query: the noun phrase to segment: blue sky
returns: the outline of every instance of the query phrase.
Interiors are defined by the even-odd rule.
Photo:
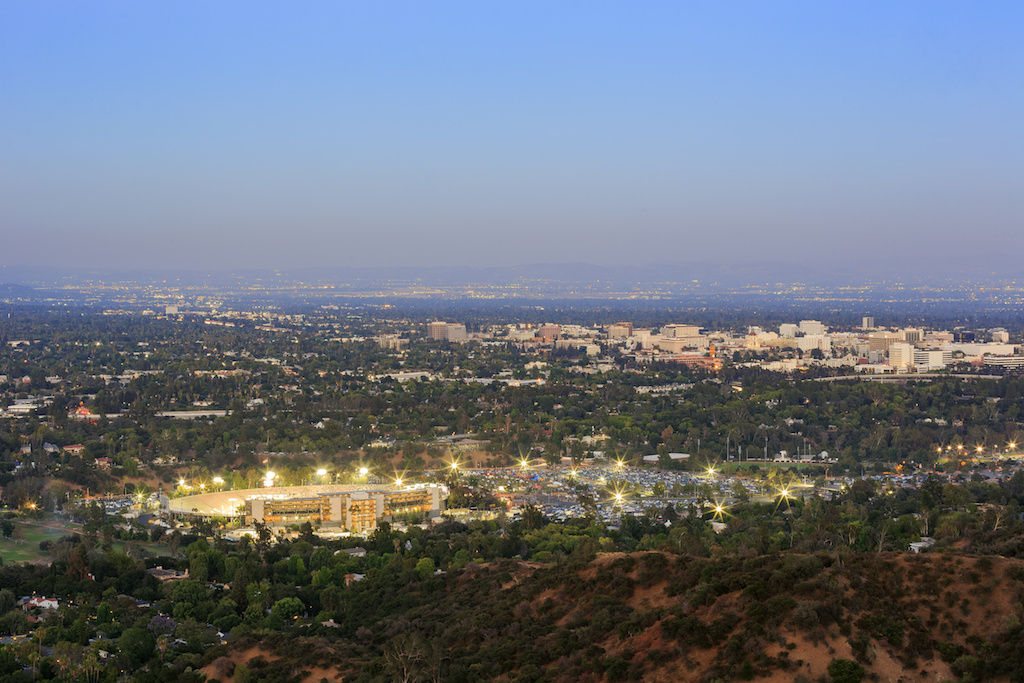
[[[621,263],[909,258],[935,267],[964,262],[1011,267],[1024,243],[1024,46],[1024,6],[1019,3],[882,2],[342,2],[266,3],[248,2],[5,2],[0,13],[0,263],[209,268],[563,262]]]

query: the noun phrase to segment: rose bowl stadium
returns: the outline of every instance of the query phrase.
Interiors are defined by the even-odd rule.
[[[246,525],[256,522],[279,526],[309,522],[315,526],[355,532],[364,532],[374,529],[380,521],[406,515],[437,515],[443,510],[444,488],[436,484],[412,484],[408,485],[318,485],[258,488],[210,492],[165,499],[163,505],[166,512],[176,516],[242,518]]]

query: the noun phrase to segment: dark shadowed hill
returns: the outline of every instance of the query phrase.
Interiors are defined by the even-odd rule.
[[[1024,561],[946,554],[790,554],[712,559],[651,552],[601,555],[587,564],[544,566],[513,561],[468,567],[465,571],[426,578],[399,592],[363,581],[345,589],[346,620],[304,633],[252,634],[234,643],[224,657],[205,669],[211,677],[229,681],[237,663],[258,680],[405,680],[410,681],[549,680],[572,681],[632,680],[659,681],[770,680],[781,681],[934,680],[1022,680],[1024,676],[1024,631],[1020,621],[1024,584]]]

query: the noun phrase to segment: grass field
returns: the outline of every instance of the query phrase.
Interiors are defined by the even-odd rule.
[[[39,549],[39,542],[46,540],[55,541],[64,536],[74,533],[76,529],[50,521],[35,522],[17,521],[13,537],[9,539],[0,538],[0,556],[5,564],[25,562],[45,562],[49,560],[49,554]]]
[[[81,532],[81,525],[73,524],[63,520],[51,517],[38,520],[16,520],[14,534],[11,539],[0,538],[0,557],[4,564],[14,564],[23,562],[36,563],[48,563],[51,559],[49,554],[39,549],[39,543],[44,540],[55,541],[65,536]],[[147,555],[163,556],[171,554],[165,543],[136,542]],[[126,541],[114,540],[112,545],[115,550],[123,551]]]

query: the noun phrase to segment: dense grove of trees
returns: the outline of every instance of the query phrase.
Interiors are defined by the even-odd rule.
[[[987,575],[984,556],[1024,557],[1024,472],[1000,484],[988,482],[965,461],[962,483],[932,476],[918,489],[891,489],[860,479],[832,501],[815,498],[735,504],[716,531],[704,510],[667,508],[606,526],[595,517],[555,524],[531,507],[520,517],[396,530],[385,524],[364,541],[365,558],[338,552],[358,541],[323,541],[307,525],[276,544],[269,528],[236,545],[218,537],[209,523],[166,538],[166,557],[144,559],[139,544],[160,534],[105,516],[100,507],[69,505],[78,488],[115,490],[218,473],[233,487],[254,486],[268,451],[289,454],[273,467],[289,482],[309,479],[316,462],[358,460],[389,474],[393,458],[414,472],[446,454],[435,437],[470,433],[483,440],[496,464],[537,448],[550,461],[601,447],[630,460],[652,452],[686,451],[710,459],[763,457],[764,451],[829,452],[841,460],[832,470],[859,473],[863,464],[916,468],[950,457],[940,445],[999,452],[1018,437],[1024,409],[1024,379],[1013,374],[994,380],[948,378],[906,385],[818,381],[729,366],[716,375],[677,366],[639,367],[617,354],[609,372],[578,373],[586,358],[577,353],[525,352],[508,344],[451,344],[423,341],[410,321],[340,318],[310,326],[276,320],[276,330],[85,314],[5,320],[4,337],[33,340],[29,346],[0,346],[3,399],[53,395],[39,415],[0,422],[0,482],[7,511],[0,530],[9,537],[20,519],[60,506],[84,522],[82,534],[46,542],[51,565],[0,565],[0,634],[26,636],[0,649],[0,679],[116,680],[126,672],[141,681],[202,680],[199,670],[227,651],[220,634],[230,634],[232,650],[258,645],[268,655],[236,666],[220,661],[224,679],[280,681],[323,663],[357,680],[433,680],[634,678],[670,662],[689,664],[697,649],[717,648],[706,674],[728,679],[799,668],[775,647],[786,628],[820,638],[832,628],[848,641],[853,658],[836,657],[827,672],[836,681],[859,681],[878,647],[891,647],[908,668],[936,654],[966,681],[1024,671],[1020,625],[1007,616],[995,630],[963,638],[964,596],[924,595],[910,585],[945,585],[966,575],[979,594],[1016,586],[1024,572]],[[451,505],[491,507],[496,500],[467,476],[451,489]],[[380,331],[415,337],[407,352],[384,351],[370,341],[340,340]],[[191,422],[158,417],[156,412],[197,407],[231,410],[230,416]],[[34,593],[60,598],[60,611],[36,614],[16,607],[17,598]],[[934,558],[906,567],[897,558],[924,535],[935,539]],[[642,610],[629,603],[634,591],[662,585],[669,606]],[[452,381],[454,377],[527,378],[545,374],[546,383],[534,387]],[[434,371],[439,380],[405,382],[370,378],[396,369]],[[665,644],[635,657],[630,640],[655,629]],[[164,585],[146,571],[156,565],[188,571],[188,578]],[[102,416],[94,421],[69,419],[68,412],[81,404]],[[683,384],[667,395],[636,390],[640,386]],[[393,448],[366,448],[382,437],[396,440]],[[907,615],[928,609],[933,625]],[[103,457],[113,460],[109,472],[95,465]],[[469,326],[493,321],[481,313]],[[83,444],[80,455],[61,447]],[[609,437],[587,446],[585,437]]]
[[[378,329],[408,330],[416,325],[368,321],[272,332],[249,326],[218,328],[191,322],[85,315],[19,320],[8,333],[34,341],[30,346],[0,347],[0,373],[11,378],[0,389],[10,399],[46,393],[55,397],[41,415],[0,423],[0,484],[24,479],[23,488],[33,489],[32,477],[49,476],[92,490],[146,473],[154,458],[172,456],[200,473],[258,465],[254,453],[277,452],[346,459],[365,455],[367,445],[381,438],[394,439],[408,469],[420,469],[445,452],[431,442],[438,435],[471,433],[488,442],[497,463],[536,447],[553,456],[572,453],[583,436],[606,435],[612,440],[602,446],[627,457],[656,452],[685,451],[710,459],[730,457],[763,458],[764,451],[827,452],[842,459],[841,468],[856,470],[860,462],[933,464],[939,445],[958,444],[995,451],[1016,440],[1024,415],[1024,378],[1011,374],[999,380],[942,380],[901,385],[818,381],[729,366],[716,375],[677,366],[636,367],[624,359],[610,372],[583,374],[573,371],[585,358],[547,352],[528,354],[509,345],[456,345],[416,340],[401,354],[378,348],[372,341],[336,341],[346,335]],[[504,371],[516,377],[548,376],[545,385],[523,387],[450,381],[455,376],[493,377]],[[157,411],[198,407],[231,410],[229,417],[194,422],[154,417]],[[431,370],[443,379],[406,382],[368,379],[395,369]],[[68,419],[67,412],[82,404],[101,415],[122,414],[93,422]],[[677,383],[689,387],[663,395],[637,392],[634,387]],[[86,448],[82,455],[43,452],[46,443],[62,446],[81,442]],[[91,466],[98,456],[113,459],[113,480]],[[118,380],[112,377],[131,371],[156,372]],[[524,370],[531,360],[547,361],[547,368]],[[166,481],[176,480],[178,470],[163,474]]]
[[[269,532],[239,543],[197,536],[175,539],[172,556],[145,560],[112,545],[102,513],[95,506],[81,510],[86,532],[54,543],[50,566],[0,566],[0,634],[31,636],[4,651],[8,680],[19,680],[23,666],[63,680],[115,680],[120,671],[132,671],[136,680],[199,680],[197,671],[225,652],[218,632],[231,634],[233,650],[256,644],[274,656],[238,667],[242,680],[285,680],[319,664],[339,667],[358,680],[399,677],[403,666],[416,673],[410,680],[480,680],[511,672],[526,680],[552,677],[636,678],[666,662],[686,662],[695,648],[718,648],[710,670],[717,677],[734,678],[796,666],[763,646],[785,626],[821,636],[834,625],[851,642],[862,666],[871,663],[874,639],[896,648],[908,667],[921,658],[941,656],[972,675],[1013,675],[1024,658],[1017,627],[1008,620],[985,640],[956,636],[960,616],[932,588],[948,576],[994,590],[1001,576],[985,570],[983,553],[1024,558],[1024,470],[1000,485],[978,480],[958,485],[934,476],[918,489],[883,490],[872,480],[859,480],[836,500],[794,499],[787,504],[739,504],[725,514],[726,528],[713,532],[709,515],[693,509],[667,524],[650,514],[607,527],[592,519],[554,524],[534,510],[516,520],[453,522],[399,532],[385,523],[366,540],[323,541],[306,524],[293,539],[272,543]],[[31,593],[59,597],[63,606],[32,623],[13,601]],[[904,571],[895,559],[924,534],[936,538],[933,559]],[[650,628],[659,628],[670,646],[633,659],[626,640]],[[644,612],[628,604],[634,590],[661,583],[669,606]],[[163,585],[144,570],[156,564],[188,571],[188,578]],[[916,621],[906,601],[927,599],[939,626]],[[719,597],[738,591],[744,597],[725,613],[707,612]],[[358,542],[368,551],[364,558],[337,551]],[[837,587],[839,577],[860,587],[851,594]],[[837,664],[836,671],[858,671],[853,665]]]

